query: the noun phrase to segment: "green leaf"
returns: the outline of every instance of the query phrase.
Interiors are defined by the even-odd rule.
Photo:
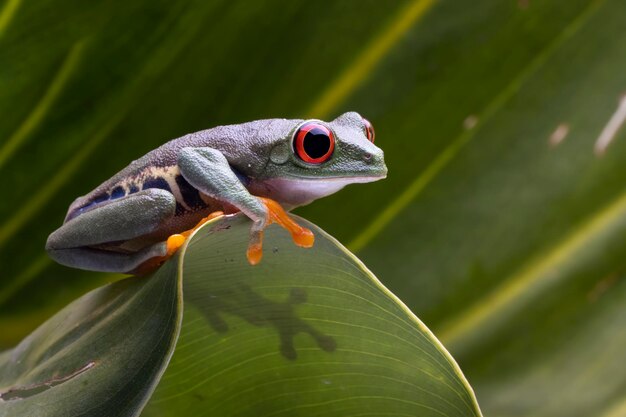
[[[249,266],[245,256],[249,235],[250,220],[240,215],[209,222],[193,236],[181,257],[185,263],[180,274],[177,258],[170,261],[151,278],[132,278],[95,290],[61,311],[12,351],[0,356],[1,415],[44,415],[48,416],[97,415],[136,415],[156,384],[177,340],[172,360],[141,416],[212,415],[246,416],[385,415],[480,416],[472,391],[455,362],[421,322],[365,268],[363,264],[326,233],[300,218],[300,222],[313,229],[317,239],[313,249],[296,248],[287,232],[273,225],[266,233],[264,258],[258,266]]]
[[[188,245],[184,267],[184,320],[176,352],[144,415],[149,416],[201,415],[256,416],[437,415],[456,416],[480,415],[471,391],[453,360],[422,323],[355,258],[336,241],[310,223],[298,221],[314,230],[316,241],[313,250],[297,248],[284,230],[273,227],[266,232],[264,258],[258,266],[250,267],[245,257],[250,222],[241,216],[206,226]]]
[[[13,349],[0,355],[0,416],[58,417],[81,416],[135,416],[149,399],[172,354],[180,326],[181,293],[179,289],[178,256],[150,277],[128,279],[93,291],[72,303],[51,318]]]

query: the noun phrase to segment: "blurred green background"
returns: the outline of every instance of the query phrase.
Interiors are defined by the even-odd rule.
[[[603,155],[594,152],[594,144],[626,93],[626,8],[624,0],[486,0],[463,2],[450,0],[378,1],[163,1],[107,2],[3,0],[0,9],[0,347],[10,347],[67,302],[116,276],[72,270],[52,263],[42,251],[47,235],[61,223],[68,205],[138,157],[171,138],[216,125],[275,117],[332,119],[347,109],[358,111],[375,125],[378,145],[385,150],[389,176],[386,181],[351,187],[296,212],[316,223],[357,253],[367,266],[430,327],[462,365],[486,416],[626,415],[626,331],[626,188],[626,130],[619,131]]]

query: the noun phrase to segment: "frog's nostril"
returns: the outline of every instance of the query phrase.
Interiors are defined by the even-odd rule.
[[[372,159],[372,154],[368,152],[366,152],[365,154],[364,152],[363,158],[366,162],[370,162]]]

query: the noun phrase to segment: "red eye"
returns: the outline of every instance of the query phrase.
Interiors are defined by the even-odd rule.
[[[363,118],[364,126],[365,124],[365,130],[366,136],[373,144],[375,140],[375,132],[373,126],[367,119]]]
[[[305,162],[313,164],[320,164],[327,161],[333,153],[335,142],[334,134],[325,126],[317,122],[309,122],[304,124],[296,131],[294,139],[294,148],[298,157]]]

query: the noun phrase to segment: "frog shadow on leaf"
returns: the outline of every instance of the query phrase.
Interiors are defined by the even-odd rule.
[[[209,292],[201,291],[190,291],[190,296],[186,298],[186,301],[196,306],[206,318],[215,331],[224,333],[230,330],[227,321],[223,318],[224,314],[236,316],[257,327],[272,327],[279,335],[279,351],[286,359],[294,360],[298,357],[294,343],[294,337],[299,333],[309,334],[316,342],[319,348],[327,352],[333,352],[336,348],[336,342],[332,337],[322,333],[296,315],[295,306],[305,303],[307,299],[307,294],[305,290],[298,288],[292,288],[285,302],[273,301],[257,293],[247,284],[237,282],[226,288],[216,289]]]

